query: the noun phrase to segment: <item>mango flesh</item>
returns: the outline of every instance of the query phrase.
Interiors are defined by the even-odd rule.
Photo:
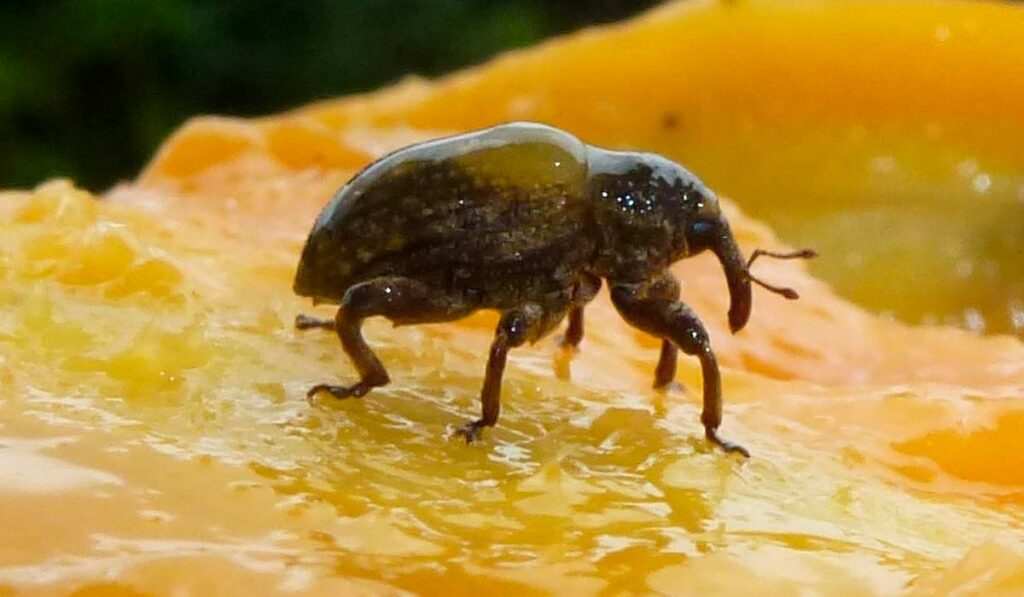
[[[0,592],[109,594],[232,593],[560,593],[768,594],[1017,593],[1024,590],[1024,347],[1018,338],[893,322],[846,301],[795,262],[757,262],[758,275],[801,291],[796,303],[756,290],[753,322],[737,336],[727,334],[725,283],[712,257],[678,263],[684,298],[703,316],[725,370],[725,434],[754,452],[749,462],[723,456],[701,440],[696,363],[682,358],[679,379],[686,388],[660,394],[649,389],[658,343],[621,323],[603,294],[587,312],[587,339],[572,360],[556,348],[554,337],[513,354],[506,376],[501,424],[476,447],[446,440],[455,427],[479,412],[476,398],[495,316],[485,312],[457,324],[392,329],[385,321],[370,321],[365,331],[395,382],[359,401],[305,403],[301,397],[311,383],[353,379],[354,372],[331,334],[292,330],[294,314],[313,311],[288,290],[308,226],[334,190],[371,158],[411,142],[513,118],[544,119],[596,144],[657,150],[684,162],[734,202],[726,204],[744,249],[804,241],[826,252],[817,269],[878,305],[900,304],[906,318],[943,318],[967,303],[988,323],[1016,297],[1013,180],[1020,172],[1021,95],[1024,13],[1009,4],[677,3],[628,24],[574,36],[435,83],[412,82],[368,96],[328,102],[264,120],[197,119],[171,137],[139,180],[96,198],[61,180],[0,199]],[[930,249],[973,238],[962,254],[1001,266],[991,280],[929,291],[948,263]],[[950,170],[971,160],[970,189],[949,185]],[[827,257],[836,247],[863,256],[857,269]],[[904,226],[903,234],[884,234],[870,223]],[[983,193],[972,187],[979,172],[991,177]],[[929,121],[938,122],[939,140],[928,141]],[[748,214],[774,221],[780,236]],[[991,228],[1009,232],[999,249]],[[915,282],[894,294],[899,278]]]

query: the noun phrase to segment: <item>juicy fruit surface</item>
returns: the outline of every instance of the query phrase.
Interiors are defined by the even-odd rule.
[[[684,297],[704,317],[725,370],[725,436],[743,443],[755,456],[745,462],[709,449],[701,438],[695,362],[680,360],[681,391],[649,391],[658,343],[622,324],[602,294],[587,312],[587,337],[571,363],[551,339],[513,353],[506,373],[501,424],[473,447],[445,438],[478,412],[477,394],[496,317],[484,313],[457,324],[400,328],[372,320],[365,331],[395,380],[361,400],[307,404],[301,396],[314,383],[355,378],[334,336],[291,329],[294,315],[311,309],[288,290],[305,234],[329,196],[369,159],[411,142],[512,118],[546,119],[593,143],[660,150],[683,161],[751,214],[771,205],[784,230],[815,229],[812,245],[835,242],[854,251],[801,187],[803,180],[839,206],[863,188],[890,189],[878,220],[916,212],[913,193],[893,192],[870,165],[904,146],[933,176],[916,180],[936,206],[927,213],[977,225],[963,215],[964,189],[944,184],[944,165],[970,160],[1006,174],[1023,171],[1012,150],[1021,130],[1018,51],[1024,15],[1011,5],[740,4],[672,6],[627,26],[577,36],[435,84],[415,84],[259,121],[197,119],[173,136],[138,181],[96,198],[63,181],[0,198],[0,591],[164,594],[184,588],[200,593],[510,593],[613,594],[624,592],[773,594],[1018,593],[1024,589],[1024,348],[1019,340],[938,327],[909,327],[854,307],[792,262],[757,262],[759,276],[801,290],[798,303],[755,290],[752,323],[737,337],[727,334],[725,282],[711,255],[679,264]],[[833,170],[810,170],[796,157],[817,155],[836,131],[856,124],[864,133]],[[744,250],[782,245],[768,228],[725,204]],[[941,275],[937,257],[907,250],[886,262],[888,276]],[[898,98],[875,96],[857,76],[823,79],[829,54],[843,50],[848,71],[892,82]],[[993,226],[1012,226],[1015,206],[993,198],[990,191],[966,196]],[[917,118],[963,133],[964,152],[920,140]],[[957,238],[951,227],[928,227],[912,217],[904,224],[925,250]],[[951,298],[909,289],[908,314],[942,313]],[[1001,269],[985,299],[1012,301],[1015,270]],[[739,76],[724,68],[683,79],[670,69],[705,70],[706,54],[743,66]],[[866,276],[865,295],[880,305],[893,298],[887,276]],[[738,130],[770,119],[778,126],[777,149]],[[936,51],[931,72],[879,57]],[[977,258],[1007,265],[1003,248],[978,243]],[[790,66],[786,87],[769,76],[767,63]],[[873,31],[888,44],[875,54],[859,51]],[[767,48],[783,58],[776,61],[743,62]],[[928,49],[938,41],[965,44],[949,52]],[[742,192],[769,172],[777,183]],[[626,74],[649,85],[616,85]],[[825,254],[818,266],[841,278]]]

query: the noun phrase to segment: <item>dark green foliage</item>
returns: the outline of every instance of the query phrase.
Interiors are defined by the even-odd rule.
[[[482,60],[503,49],[526,45],[542,38],[592,23],[619,19],[658,2],[654,0],[513,0],[501,3],[478,0],[241,0],[217,2],[194,0],[66,0],[59,2],[3,0],[0,7],[0,188],[31,186],[52,176],[69,176],[94,191],[135,174],[165,135],[190,115],[202,113],[257,115],[293,107],[310,101],[378,87],[410,73],[435,75]]]

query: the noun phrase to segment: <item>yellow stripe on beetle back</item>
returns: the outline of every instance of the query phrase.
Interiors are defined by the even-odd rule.
[[[538,185],[545,187],[555,185],[562,187],[568,192],[577,196],[582,193],[586,175],[586,164],[562,148],[550,143],[529,143],[487,148],[467,153],[453,158],[454,162],[474,178],[475,183],[483,186],[492,185],[505,188],[530,189]]]

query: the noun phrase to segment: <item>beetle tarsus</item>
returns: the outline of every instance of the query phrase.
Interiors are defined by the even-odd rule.
[[[482,439],[482,430],[487,424],[481,419],[466,424],[455,431],[454,435],[463,437],[467,445]]]
[[[335,321],[332,319],[319,318],[303,314],[296,315],[294,326],[300,330],[305,330],[315,328],[320,328],[330,330],[335,330]]]
[[[708,441],[724,450],[727,453],[738,453],[746,458],[750,458],[750,452],[745,448],[738,444],[722,438],[717,434],[717,430],[713,428],[706,428],[705,434]]]
[[[371,384],[362,381],[352,385],[345,386],[326,384],[318,384],[310,388],[306,394],[307,400],[312,400],[318,393],[325,392],[337,399],[356,398],[361,398],[374,387],[380,384]]]

